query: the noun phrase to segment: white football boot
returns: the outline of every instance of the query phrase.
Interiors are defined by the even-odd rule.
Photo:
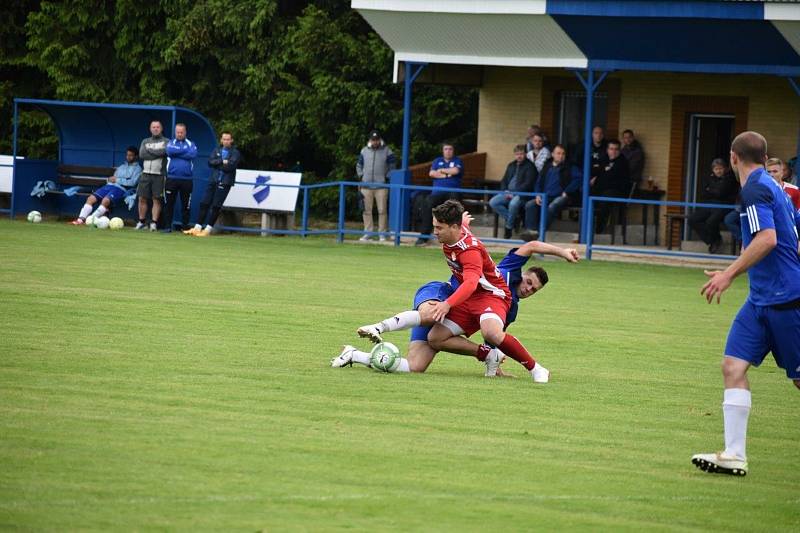
[[[363,338],[367,338],[374,343],[378,343],[383,342],[380,331],[378,328],[377,324],[372,324],[360,327],[357,331],[358,335]]]
[[[493,377],[497,375],[497,371],[504,358],[506,357],[504,353],[497,348],[493,348],[487,355],[484,361],[486,368],[484,376],[489,377]]]
[[[725,455],[723,451],[709,454],[697,454],[693,455],[691,461],[698,468],[709,473],[716,473],[733,475],[738,476],[744,476],[747,474],[748,464],[746,460],[738,457]]]
[[[339,368],[347,366],[352,366],[353,363],[352,358],[353,351],[355,351],[355,347],[349,345],[345,345],[341,353],[336,357],[331,360],[331,367],[335,368]]]
[[[548,383],[550,376],[550,372],[542,366],[537,362],[534,368],[530,372],[532,378],[535,383]]]

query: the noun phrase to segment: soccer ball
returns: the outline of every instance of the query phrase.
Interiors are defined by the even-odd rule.
[[[94,220],[94,224],[96,228],[101,229],[106,229],[109,227],[110,223],[109,218],[105,216],[104,216],[97,218]]]
[[[109,228],[113,230],[117,230],[123,228],[124,226],[124,221],[119,217],[115,217],[110,220],[109,224]]]
[[[95,219],[96,218],[92,215],[89,215],[84,221],[85,225],[88,227],[94,227]]]
[[[29,212],[27,216],[27,220],[32,223],[37,223],[41,222],[42,218],[42,216],[40,212],[35,210],[30,212]]]
[[[370,365],[376,370],[384,372],[394,372],[400,364],[401,355],[399,350],[394,344],[387,342],[380,342],[372,350],[370,356]]]

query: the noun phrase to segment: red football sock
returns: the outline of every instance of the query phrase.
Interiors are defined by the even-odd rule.
[[[509,334],[506,334],[501,344],[497,347],[508,356],[521,364],[530,371],[535,367],[536,363],[529,353],[525,348],[516,338]]]
[[[486,358],[489,353],[492,349],[491,347],[485,344],[482,344],[478,346],[478,353],[476,354],[476,358],[480,361],[485,361]]]

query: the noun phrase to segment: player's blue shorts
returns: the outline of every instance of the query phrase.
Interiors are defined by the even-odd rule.
[[[121,188],[111,184],[107,184],[92,193],[99,201],[107,197],[112,205],[124,199],[127,193]]]
[[[449,283],[437,281],[432,281],[420,287],[416,293],[414,298],[413,309],[417,310],[421,304],[427,301],[443,301],[453,294],[454,290]],[[412,328],[409,341],[427,341],[428,334],[431,328],[427,326],[419,326]]]
[[[778,309],[768,306],[757,306],[747,301],[742,307],[733,321],[726,344],[725,355],[732,356],[746,361],[757,367],[764,359],[767,353],[771,352],[778,366],[784,369],[790,379],[800,379],[800,308],[786,309]]]

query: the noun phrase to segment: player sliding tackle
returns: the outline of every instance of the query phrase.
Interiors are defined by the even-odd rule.
[[[414,311],[405,311],[378,323],[359,328],[359,334],[376,342],[382,342],[381,334],[413,327],[407,360],[403,358],[395,371],[425,372],[438,350],[474,356],[487,364],[487,375],[495,375],[498,366],[505,354],[485,344],[478,345],[460,336],[451,336],[442,340],[435,347],[428,344],[428,335],[435,322],[434,317],[438,304],[446,301],[459,292],[453,289],[462,287],[463,276],[459,281],[455,271],[450,283],[430,282],[419,289],[415,297]],[[517,249],[512,249],[496,268],[487,253],[485,255],[492,266],[489,272],[497,286],[505,286],[510,294],[510,304],[505,315],[505,324],[500,323],[500,334],[495,334],[495,338],[511,336],[503,333],[503,326],[508,326],[516,319],[518,300],[532,296],[548,282],[547,273],[539,267],[531,267],[523,273],[522,268],[532,254],[539,253],[561,257],[569,262],[578,262],[577,250],[563,249],[549,244],[533,241]],[[346,346],[341,354],[331,362],[334,367],[350,365],[354,362],[369,366],[369,354],[357,350],[351,346]],[[535,381],[546,382],[550,374],[540,365],[536,365],[531,358],[526,368],[538,369],[533,374]],[[464,218],[461,225],[455,224],[459,235],[469,236],[470,240],[480,243],[468,230],[469,218]],[[473,292],[480,294],[476,285]],[[489,282],[482,275],[478,278]],[[453,202],[461,210],[460,204]]]

